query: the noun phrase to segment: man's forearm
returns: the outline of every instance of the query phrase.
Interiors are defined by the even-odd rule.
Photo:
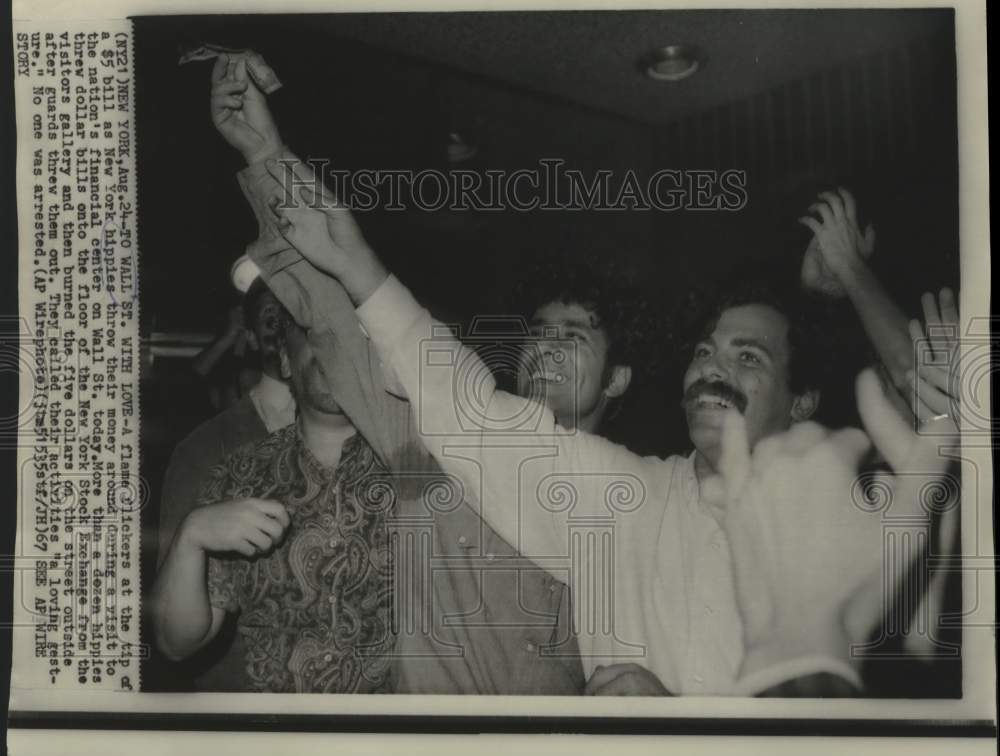
[[[341,282],[356,307],[366,302],[370,297],[389,276],[389,272],[381,262],[375,253],[372,251],[361,256],[351,268],[340,277]]]
[[[158,648],[170,659],[179,660],[189,656],[200,648],[209,640],[212,627],[212,611],[209,601],[207,587],[207,558],[205,552],[189,540],[182,525],[174,540],[156,580],[150,598],[153,625]]]
[[[913,367],[913,349],[908,330],[908,320],[902,311],[890,297],[881,283],[865,262],[859,260],[838,270],[837,275],[843,284],[868,336],[897,389],[908,390],[907,371]]]
[[[247,151],[239,150],[247,166],[252,166],[256,164],[264,164],[267,160],[276,158],[285,150],[285,146],[279,134],[275,133],[272,139],[254,151]]]

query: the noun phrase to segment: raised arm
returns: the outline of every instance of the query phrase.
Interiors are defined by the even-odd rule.
[[[221,136],[242,154],[248,165],[238,176],[240,186],[258,222],[259,236],[247,249],[248,256],[256,263],[265,282],[286,309],[307,332],[324,367],[334,398],[385,463],[391,467],[405,452],[410,413],[405,403],[387,394],[377,358],[360,329],[354,306],[338,280],[317,270],[281,236],[273,206],[282,199],[286,188],[267,171],[265,160],[280,160],[283,165],[294,166],[298,180],[320,192],[324,191],[322,179],[285,147],[265,96],[253,83],[242,60],[220,56],[212,73],[211,118]],[[354,239],[363,244],[360,231],[354,226]]]
[[[862,232],[858,223],[855,199],[848,190],[841,188],[835,191],[822,192],[808,211],[815,214],[802,217],[798,220],[813,231],[814,237],[803,260],[802,279],[805,286],[833,296],[847,295],[860,319],[864,329],[896,390],[908,399],[911,385],[906,373],[913,366],[912,347],[908,332],[906,316],[891,298],[867,263],[874,250],[875,235],[871,224]]]
[[[946,416],[930,420],[919,435],[897,412],[870,369],[857,380],[858,406],[869,436],[855,428],[832,432],[812,423],[801,423],[788,432],[760,442],[750,454],[743,418],[735,412],[725,419],[720,476],[704,482],[703,493],[725,509],[723,525],[730,543],[738,604],[743,618],[745,650],[741,684],[751,694],[770,687],[773,695],[789,695],[812,688],[781,684],[806,672],[840,676],[861,693],[851,644],[864,642],[886,606],[884,569],[887,529],[922,531],[926,513],[922,508],[922,492],[943,474],[949,461],[939,451],[958,435],[954,425]],[[884,502],[867,502],[857,485],[859,461],[873,442],[896,474],[881,480]],[[834,686],[831,694],[844,695],[844,685]],[[868,615],[859,623],[858,608]]]
[[[462,344],[447,327],[435,320],[385,268],[361,236],[348,209],[302,185],[279,210],[282,234],[317,270],[338,278],[358,307],[358,315],[398,390],[409,400],[420,441],[446,471],[458,477],[466,488],[465,494],[481,504],[483,516],[493,529],[528,557],[564,553],[568,534],[563,526],[571,496],[574,514],[610,515],[604,489],[609,475],[632,485],[631,496],[644,497],[641,460],[627,450],[598,437],[559,429],[552,414],[543,405],[497,390],[494,378],[474,350]],[[269,168],[282,183],[288,183],[287,166],[275,161]]]

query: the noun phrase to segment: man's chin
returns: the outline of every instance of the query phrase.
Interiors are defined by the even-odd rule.
[[[700,409],[695,410],[687,409],[686,414],[690,440],[695,448],[703,451],[717,448],[720,442],[724,412]]]
[[[694,407],[686,407],[685,412],[688,426],[692,436],[701,429],[701,431],[717,433],[721,427],[726,413],[730,410],[724,408]]]

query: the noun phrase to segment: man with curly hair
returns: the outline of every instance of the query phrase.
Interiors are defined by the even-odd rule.
[[[799,573],[742,570],[738,565],[766,559],[767,551],[747,542],[750,531],[726,526],[725,498],[710,492],[720,475],[735,481],[744,476],[733,468],[734,444],[766,463],[780,450],[810,447],[826,432],[806,422],[818,408],[822,357],[803,329],[808,319],[800,301],[782,290],[740,282],[733,291],[713,298],[684,378],[684,402],[694,452],[688,456],[640,457],[595,435],[562,424],[551,406],[500,391],[488,378],[471,389],[460,381],[485,374],[477,354],[441,330],[363,240],[349,213],[327,199],[313,210],[304,195],[295,206],[281,210],[284,238],[315,266],[317,274],[336,275],[358,306],[358,316],[393,378],[394,390],[409,396],[422,428],[421,440],[445,468],[475,493],[486,521],[527,555],[555,569],[568,558],[577,637],[590,695],[751,695],[771,691],[780,695],[857,695],[862,684],[848,652],[859,622],[874,623],[878,608],[867,605],[849,628],[846,623],[856,584],[831,582],[829,548],[796,548]],[[832,482],[821,477],[834,467],[799,471],[789,459],[782,469],[815,478],[821,506],[835,505],[845,521],[855,510],[844,482],[861,450],[863,435],[855,431],[847,452],[831,443],[830,454],[845,452]],[[853,570],[866,579],[878,574],[878,550],[855,554]],[[866,545],[879,529],[856,519],[834,525],[864,533]],[[784,501],[802,497],[804,489],[784,490],[780,477],[766,489]],[[765,611],[760,596],[798,608],[788,614]],[[567,364],[553,357],[536,368],[529,357],[527,374]],[[439,371],[421,367],[443,365],[424,351],[453,354]],[[568,369],[561,381],[543,372],[543,382],[580,382]],[[472,413],[489,421],[470,429],[461,421]],[[804,591],[798,574],[823,577]],[[278,177],[285,168],[276,162],[268,168]],[[884,397],[867,402],[884,411]],[[797,530],[799,545],[813,536]]]
[[[593,266],[578,263],[569,266],[559,265],[539,266],[517,290],[513,305],[527,316],[529,337],[522,351],[518,366],[516,390],[519,395],[543,401],[563,428],[599,433],[604,423],[616,413],[635,376],[636,346],[645,332],[640,323],[641,308],[637,298],[624,283],[606,275]]]
[[[564,310],[537,315],[536,347],[526,348],[519,375],[528,397],[501,392],[478,355],[443,328],[384,267],[350,214],[302,163],[282,149],[273,156],[246,154],[253,171],[277,184],[279,197],[272,205],[280,240],[250,248],[251,258],[274,278],[293,268],[307,288],[335,277],[356,305],[359,322],[382,358],[387,391],[409,398],[421,443],[481,508],[483,520],[520,552],[554,574],[568,566],[575,607],[573,625],[591,695],[747,694],[852,695],[860,690],[843,613],[863,583],[879,584],[881,523],[854,506],[849,495],[857,463],[871,443],[860,430],[829,432],[806,421],[817,408],[818,394],[799,357],[801,312],[760,295],[720,302],[694,352],[683,385],[694,452],[689,456],[641,457],[583,429],[583,422],[604,411],[625,380],[604,347],[604,360],[568,356],[585,337],[584,332],[552,349],[573,328],[602,323],[576,296],[557,297]],[[868,429],[898,472],[933,467],[927,447],[896,422],[873,374],[858,382],[858,403]],[[538,660],[538,646],[532,640],[509,658]],[[306,317],[327,318],[323,299],[309,299]],[[565,384],[576,404],[552,409]],[[322,364],[335,363],[335,348],[317,353]],[[299,192],[288,186],[289,170],[299,178]],[[591,369],[600,366],[603,380],[594,382]]]

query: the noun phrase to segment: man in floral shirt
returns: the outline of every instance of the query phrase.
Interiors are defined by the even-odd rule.
[[[328,383],[304,330],[286,317],[281,346],[282,375],[289,378],[299,407],[297,422],[233,454],[214,470],[194,510],[182,523],[154,586],[152,600],[155,634],[160,649],[173,660],[185,659],[213,640],[228,612],[237,615],[237,638],[201,683],[204,690],[347,693],[379,692],[389,690],[389,657],[394,641],[390,628],[392,578],[386,517],[393,497],[377,495],[384,487],[384,469],[368,442],[357,432],[327,389]]]

